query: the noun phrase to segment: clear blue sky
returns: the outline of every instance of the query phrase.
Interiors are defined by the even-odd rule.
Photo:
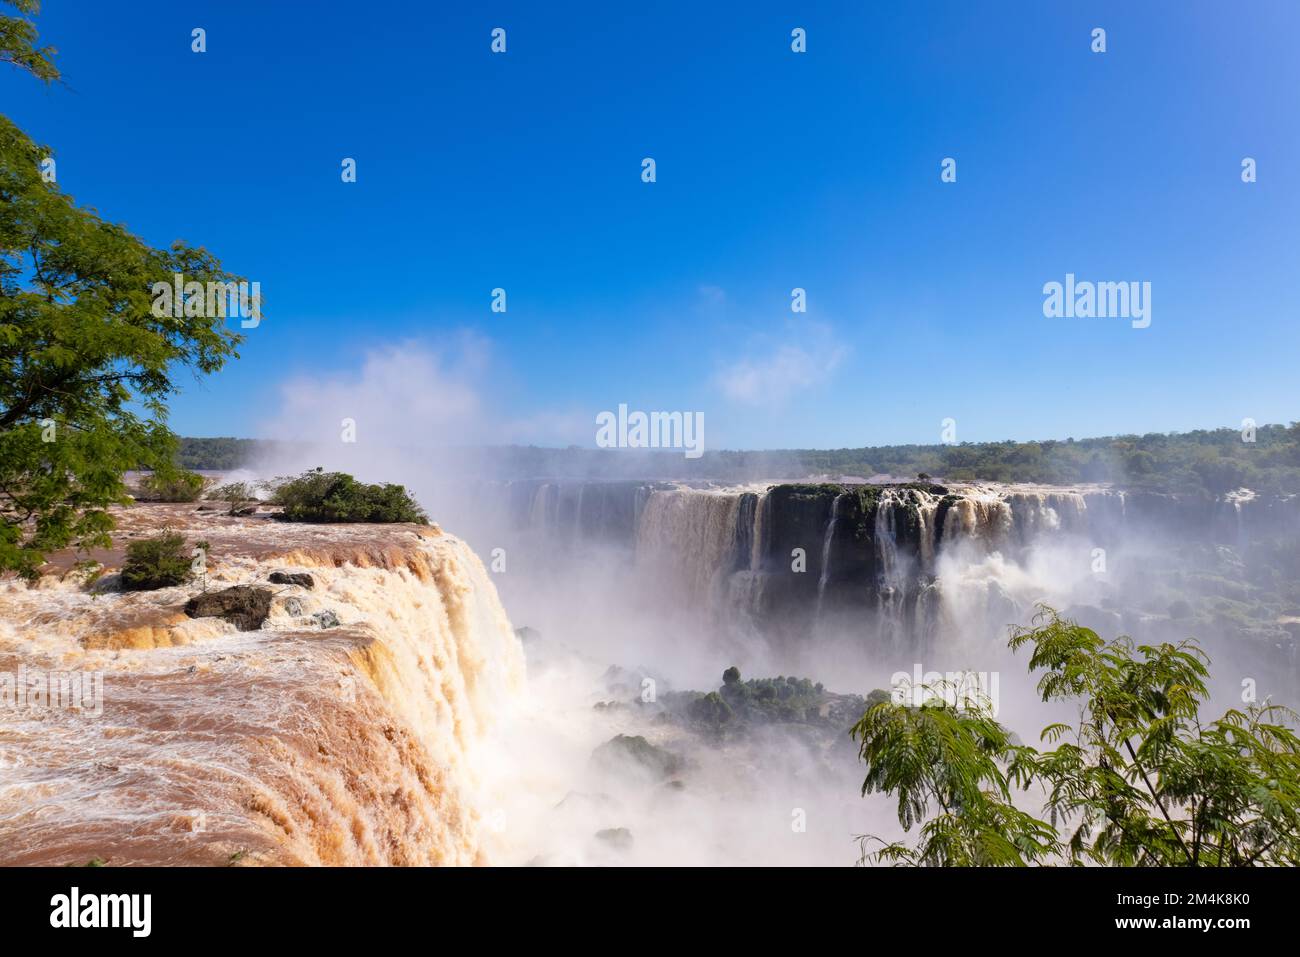
[[[0,109],[56,153],[62,188],[157,245],[179,238],[213,249],[230,269],[262,283],[267,315],[233,366],[175,399],[171,426],[184,435],[257,435],[291,377],[348,381],[371,349],[442,352],[453,376],[467,332],[480,346],[471,386],[499,420],[594,422],[512,438],[593,444],[595,413],[618,407],[705,412],[709,447],[834,447],[939,440],[940,419],[957,419],[959,440],[1048,438],[1284,421],[1300,417],[1296,369],[1300,343],[1300,4],[1292,2],[1065,2],[514,4],[44,0],[41,39],[58,47],[67,86],[46,88],[11,69],[0,73]],[[1042,286],[1070,271],[1083,279],[1151,282],[1152,326],[1136,331],[1123,319],[1045,319]],[[808,314],[790,313],[790,289],[807,288]],[[358,183],[341,183],[341,158],[357,158]],[[507,29],[507,54],[490,53],[490,30]],[[490,290],[507,289],[509,312],[490,312]],[[940,183],[942,158],[958,160],[958,182]],[[808,53],[790,51],[791,28],[807,29]],[[191,28],[206,29],[208,53],[191,53]],[[1259,182],[1242,184],[1239,164],[1255,157]],[[644,156],[656,158],[658,183],[640,182]],[[1107,53],[1090,52],[1090,31],[1107,29]]]

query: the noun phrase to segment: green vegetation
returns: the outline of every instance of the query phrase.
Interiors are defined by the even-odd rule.
[[[901,446],[829,451],[794,452],[809,471],[870,476],[879,472],[904,477],[934,476],[945,481],[984,481],[1062,484],[1109,482],[1152,491],[1218,494],[1244,486],[1263,492],[1300,492],[1300,422],[1288,426],[1268,425],[1257,428],[1254,442],[1245,442],[1240,431],[1232,429],[1202,430],[1179,434],[1156,433],[1064,441],[975,443],[946,446]]]
[[[822,738],[843,735],[872,702],[888,698],[887,692],[877,690],[867,697],[832,693],[810,679],[791,676],[742,680],[739,669],[732,665],[723,672],[723,684],[714,692],[670,691],[660,695],[658,705],[669,720],[715,740],[743,737],[762,727],[776,724],[795,725]]]
[[[193,574],[192,564],[183,536],[165,528],[158,536],[133,542],[127,546],[126,557],[121,576],[123,589],[130,591],[151,590],[178,585],[189,581]]]
[[[1100,481],[1150,491],[1214,496],[1241,486],[1272,493],[1300,493],[1300,424],[1259,426],[1253,442],[1245,442],[1237,429],[1224,429],[1042,441],[969,443],[954,445],[907,445],[830,450],[710,451],[697,460],[683,460],[679,453],[646,453],[638,462],[641,476],[723,481],[757,480],[796,481],[810,474],[867,478],[884,473],[899,479],[915,478],[922,485],[947,481],[979,481],[1065,485]],[[625,461],[600,450],[512,447],[487,450],[484,463],[495,474],[512,478],[584,475],[594,479],[628,477],[619,472]],[[179,463],[186,468],[227,469],[248,465],[257,453],[272,450],[275,444],[242,439],[183,439]]]
[[[1217,720],[1202,722],[1199,708],[1206,699],[1207,658],[1193,642],[1142,647],[1123,637],[1108,642],[1043,606],[1032,627],[1012,629],[1011,648],[1031,647],[1030,671],[1043,671],[1037,687],[1044,701],[1068,701],[1080,705],[1078,724],[1053,724],[1040,737],[1057,747],[1042,751],[1020,743],[994,719],[988,702],[975,701],[959,709],[942,700],[940,688],[921,707],[882,701],[869,708],[851,731],[867,768],[862,793],[878,791],[897,797],[899,822],[907,830],[920,826],[916,845],[862,837],[863,860],[933,866],[974,866],[1061,863],[1130,866],[1219,866],[1294,865],[1300,862],[1300,741],[1286,724],[1296,716],[1287,709],[1268,704],[1229,711]],[[1021,807],[1043,805],[1049,820],[1041,820]]]
[[[427,517],[403,486],[391,484],[366,484],[345,473],[326,472],[319,468],[294,478],[282,478],[273,483],[272,502],[283,507],[283,520],[313,522],[428,523]]]
[[[169,481],[176,441],[166,426],[166,403],[179,373],[214,373],[235,355],[239,337],[224,328],[221,318],[153,316],[150,292],[154,282],[170,282],[176,272],[201,283],[238,281],[206,250],[175,243],[167,250],[154,249],[126,230],[77,205],[44,173],[51,151],[34,142],[5,117],[0,117],[0,570],[34,578],[47,552],[73,545],[83,549],[109,546],[114,523],[105,509],[127,501],[123,472],[142,467],[157,470],[160,481]],[[0,16],[0,59],[48,83],[60,78],[49,48],[37,49],[35,27],[24,17]],[[38,12],[35,0],[9,0],[22,15]]]
[[[206,480],[198,474],[183,470],[178,470],[167,473],[153,473],[141,479],[132,493],[134,498],[139,501],[162,502],[193,502],[199,499],[206,487]]]
[[[228,507],[228,514],[235,515],[247,505],[257,501],[255,490],[248,482],[235,482],[221,486],[213,490],[208,498],[226,503]]]
[[[227,438],[197,438],[185,437],[180,439],[176,462],[181,468],[217,471],[229,471],[251,465],[259,452],[273,450],[277,444],[251,439]]]
[[[593,752],[592,759],[595,764],[615,770],[627,765],[639,766],[656,778],[670,778],[684,769],[683,759],[673,752],[650,743],[645,737],[620,734],[601,745]]]

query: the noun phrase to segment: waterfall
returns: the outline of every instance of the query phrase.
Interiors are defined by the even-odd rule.
[[[759,495],[754,515],[754,527],[751,542],[751,549],[749,567],[751,571],[757,572],[761,570],[768,543],[764,533],[770,524],[770,514],[772,506],[770,492],[765,491]]]
[[[484,822],[502,799],[481,789],[492,729],[524,691],[523,652],[482,563],[462,541],[433,529],[300,526],[255,520],[223,532],[222,550],[208,576],[208,590],[241,583],[265,588],[270,572],[290,566],[310,573],[314,589],[275,587],[271,614],[260,631],[241,632],[217,618],[189,619],[175,611],[199,587],[195,584],[138,593],[88,593],[75,579],[44,578],[39,588],[0,582],[0,670],[102,674],[102,716],[56,707],[29,707],[7,714],[0,736],[0,863],[78,865],[98,856],[112,865],[225,864],[234,859],[267,864],[484,864]],[[197,516],[176,529],[191,538],[213,531]],[[327,611],[342,624],[325,631],[310,615]],[[160,512],[159,522],[175,522],[177,513]],[[131,520],[151,513],[137,506]]]
[[[739,566],[736,552],[737,522],[741,506],[741,494],[728,490],[669,489],[653,489],[642,511],[636,534],[635,557],[637,566],[669,594],[685,595],[688,604],[702,605],[706,597],[718,591],[724,577]]]
[[[821,555],[821,562],[817,593],[817,601],[814,620],[820,620],[826,585],[830,579],[831,565],[831,555],[835,531],[839,520],[841,505],[845,498],[847,493],[841,493],[834,498],[832,505],[831,514],[826,528]]]
[[[919,546],[922,573],[933,574],[936,542],[936,519],[939,502],[939,498],[924,490],[916,490],[912,493],[917,499],[920,527],[920,541]]]
[[[898,501],[897,493],[892,489],[887,489],[881,493],[877,508],[874,526],[877,566],[877,611],[883,643],[890,647],[897,647],[903,642],[904,632],[902,619],[904,583],[901,576],[897,542],[897,525],[895,507]]]

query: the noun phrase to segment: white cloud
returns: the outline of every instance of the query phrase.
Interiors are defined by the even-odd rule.
[[[318,377],[299,375],[280,385],[281,404],[262,432],[275,438],[309,442],[337,442],[343,418],[355,420],[359,439],[370,445],[436,445],[469,442],[483,429],[485,413],[472,377],[481,373],[487,363],[485,342],[466,335],[454,346],[454,373],[444,361],[444,355],[420,343],[407,342],[369,350],[357,372]]]
[[[833,332],[826,326],[802,325],[797,331],[802,341],[777,343],[756,355],[750,354],[722,368],[715,378],[716,385],[729,400],[746,405],[773,406],[782,404],[795,394],[818,385],[831,377],[848,350],[834,341]]]

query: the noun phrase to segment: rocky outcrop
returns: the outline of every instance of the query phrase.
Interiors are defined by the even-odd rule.
[[[308,573],[303,572],[299,573],[276,571],[269,576],[269,581],[274,584],[299,586],[310,590],[314,588],[314,578]]]
[[[201,594],[189,600],[184,607],[185,614],[192,618],[217,617],[235,625],[240,631],[252,631],[260,629],[270,612],[272,593],[269,589],[240,585],[215,592]]]

